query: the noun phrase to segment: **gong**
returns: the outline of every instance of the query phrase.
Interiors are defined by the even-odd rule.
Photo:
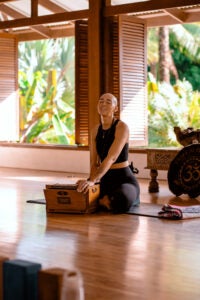
[[[200,145],[198,142],[197,144],[193,144],[186,146],[178,152],[178,153],[171,162],[168,171],[168,183],[170,191],[177,196],[179,196],[182,194],[188,194],[192,199],[200,195]]]

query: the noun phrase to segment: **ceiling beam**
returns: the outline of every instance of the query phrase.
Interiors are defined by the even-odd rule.
[[[5,14],[6,13],[0,12],[2,17],[2,21],[8,20],[8,16]]]
[[[52,11],[54,13],[59,13],[66,12],[66,10],[61,7],[57,4],[55,4],[55,3],[48,0],[38,0],[38,3],[42,6],[49,10],[50,11]]]
[[[89,11],[87,10],[79,10],[81,11],[76,11],[61,13],[49,15],[40,16],[36,17],[19,19],[1,22],[0,23],[0,29],[17,28],[21,28],[19,27],[38,25],[47,24],[59,22],[69,21],[83,19],[87,19]]]
[[[1,4],[0,2],[0,11],[11,17],[15,19],[27,17],[24,14],[20,13],[12,8],[11,8],[8,6],[4,4]]]
[[[4,4],[0,4],[0,11],[9,16],[16,19],[16,18],[18,19],[26,17],[27,16],[23,14],[18,12],[15,10],[9,7]],[[51,37],[51,33],[50,29],[43,27],[45,26],[39,25],[34,25],[36,26],[31,26],[32,30],[37,31],[39,34],[40,32],[41,37],[47,37],[45,38]]]
[[[162,9],[171,8],[181,7],[185,6],[198,5],[200,4],[200,0],[175,0],[177,1],[171,0],[160,1],[156,0],[150,0],[150,1],[125,4],[110,6],[106,6],[104,9],[104,13],[103,13],[105,17],[123,14],[136,13],[141,12],[145,12]]]
[[[165,12],[173,18],[179,23],[183,23],[185,22],[187,18],[187,14],[179,9],[175,8],[170,8],[162,10]]]
[[[41,37],[52,38],[52,34],[51,29],[44,27],[46,26],[38,25],[34,25],[36,26],[31,26],[32,30],[37,32],[39,33]]]
[[[187,23],[198,22],[200,21],[200,10],[199,12],[191,13],[189,13],[187,19]]]
[[[68,11],[73,11],[68,7],[66,5],[65,3],[65,9],[58,4],[58,3],[56,4],[53,2],[49,0],[38,0],[40,4],[41,5],[52,11],[54,11],[56,13]],[[54,7],[54,10],[52,10],[52,7]],[[78,9],[78,4],[77,7]]]
[[[167,26],[174,25],[182,23],[183,22],[177,22],[177,20],[176,19],[171,17],[170,15],[166,15],[166,14],[162,12],[163,13],[158,14],[156,18],[155,16],[151,17],[149,16],[147,19],[145,18],[147,22],[147,26],[148,28],[153,27]],[[200,18],[200,12],[195,12],[195,14],[191,13],[192,14],[187,14],[187,17],[185,22],[183,23],[188,23],[199,22]]]
[[[21,0],[0,0],[0,3],[5,3],[10,2],[19,1]]]
[[[65,26],[53,27],[51,27],[51,38],[59,38],[70,37],[75,35],[74,28],[74,26],[70,26],[66,25]],[[41,38],[41,34],[35,31],[34,32],[29,30],[16,30],[18,31],[13,33],[16,34],[18,41],[21,42],[27,41],[40,40]]]
[[[37,17],[38,15],[38,0],[31,0],[31,17]]]

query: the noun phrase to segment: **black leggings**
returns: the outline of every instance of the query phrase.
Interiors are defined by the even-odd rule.
[[[110,169],[102,178],[100,184],[100,198],[106,195],[108,195],[111,204],[111,208],[114,213],[123,213],[127,211],[132,205],[139,205],[140,201],[139,199],[140,191],[139,185],[137,180],[129,166],[124,168],[118,169]]]

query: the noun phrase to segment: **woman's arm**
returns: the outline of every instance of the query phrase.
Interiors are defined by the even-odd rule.
[[[91,178],[96,172],[100,164],[100,159],[97,153],[96,146],[96,137],[98,129],[98,126],[94,128],[91,133],[90,146],[90,166],[91,166],[90,170],[90,174],[89,178]]]
[[[100,161],[99,157],[97,153],[96,146],[96,141],[95,141],[98,129],[98,126],[94,128],[91,133],[90,146],[90,165],[91,165],[89,178],[86,180],[80,180],[77,182],[78,186],[77,191],[86,193],[87,192],[89,187],[94,185],[97,181],[98,180],[92,180],[91,178],[95,177],[95,175],[99,166]]]
[[[119,121],[116,127],[115,136],[115,138],[110,148],[107,156],[99,166],[98,163],[98,155],[96,149],[96,144],[95,140],[97,131],[96,132],[94,131],[92,135],[91,146],[91,170],[89,180],[79,181],[77,191],[86,193],[88,190],[89,186],[91,186],[100,181],[100,180],[106,173],[110,168],[114,162],[115,162],[122,150],[125,144],[128,142],[129,138],[129,131],[128,127],[124,122],[120,121]]]

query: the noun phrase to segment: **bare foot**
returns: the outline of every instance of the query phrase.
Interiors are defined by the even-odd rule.
[[[107,195],[106,194],[103,198],[99,199],[99,205],[105,207],[109,210],[111,210],[111,204],[109,199]]]

